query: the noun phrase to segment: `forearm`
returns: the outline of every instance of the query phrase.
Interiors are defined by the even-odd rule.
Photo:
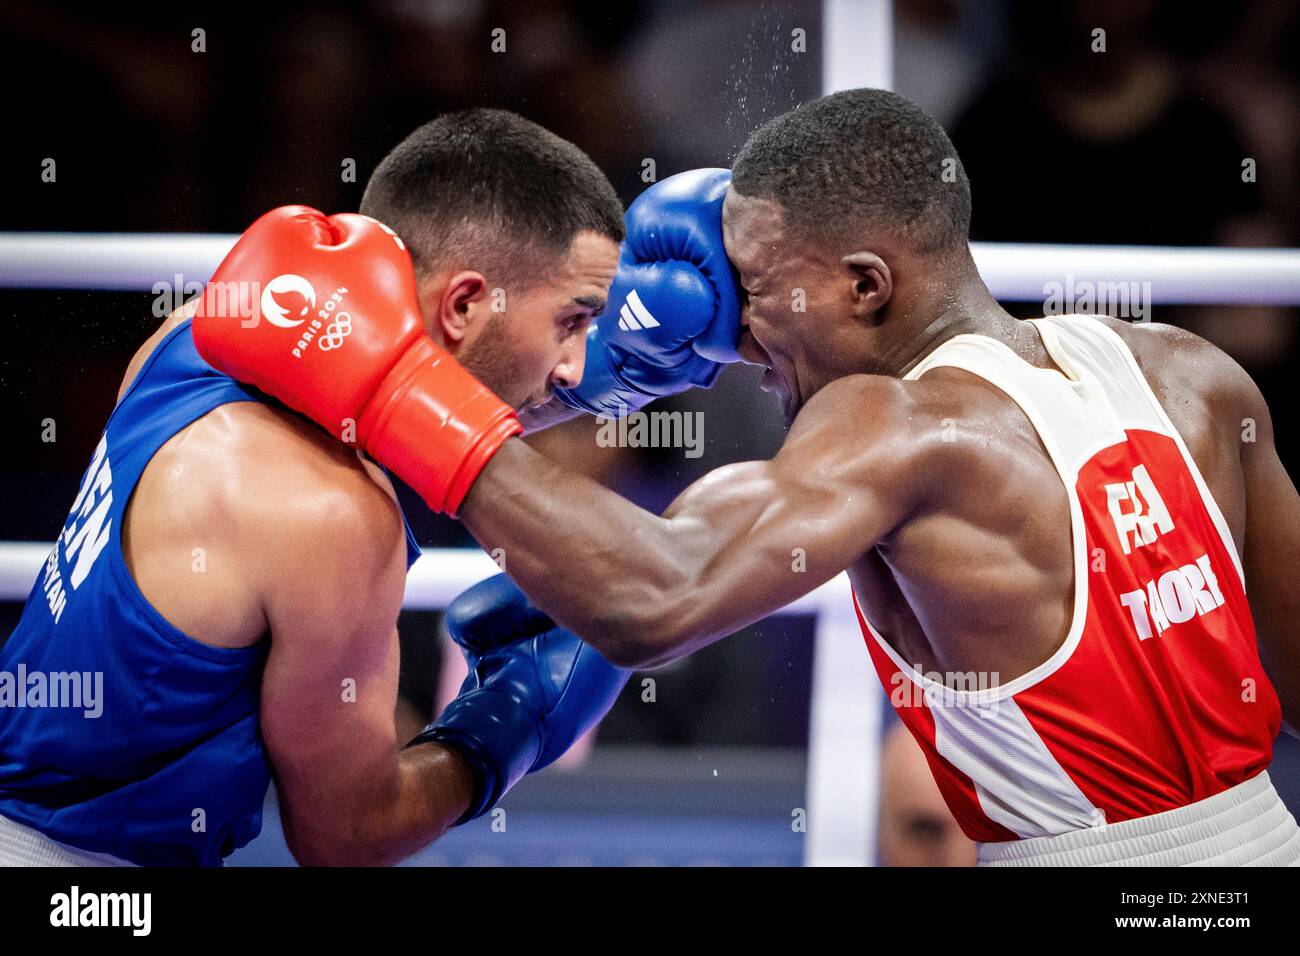
[[[470,766],[455,749],[433,742],[410,747],[399,752],[399,789],[385,826],[397,861],[403,859],[439,838],[459,820],[469,807],[475,788],[474,776]]]
[[[351,808],[311,796],[307,806],[297,805],[289,799],[282,810],[286,837],[297,861],[305,865],[391,865],[399,862],[441,837],[465,812],[472,798],[474,783],[472,769],[453,749],[437,744],[424,744],[398,752],[393,773],[364,791],[355,794]]]
[[[459,517],[484,548],[504,554],[505,569],[543,610],[617,663],[640,663],[628,660],[629,645],[643,643],[648,628],[671,613],[671,605],[688,583],[695,558],[665,518],[650,513],[595,482],[561,468],[520,441],[508,441],[480,475],[462,505]]]
[[[643,667],[666,663],[767,616],[841,572],[914,509],[925,484],[916,478],[929,463],[921,443],[893,441],[880,453],[871,434],[860,443],[844,443],[841,406],[851,400],[875,411],[874,428],[892,434],[911,407],[866,376],[838,388],[827,388],[802,413],[780,454],[770,461],[737,463],[716,469],[687,488],[660,517],[587,479],[570,473],[517,440],[507,441],[482,471],[461,506],[460,517],[483,546],[504,556],[504,569],[545,612],[622,667]]]

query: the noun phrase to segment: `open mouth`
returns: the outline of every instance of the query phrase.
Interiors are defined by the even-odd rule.
[[[553,399],[555,393],[553,387],[547,387],[539,396],[535,394],[528,397],[525,401],[520,410],[537,408],[547,404]]]
[[[757,365],[770,369],[772,364],[770,357],[765,350],[757,341],[748,328],[744,328],[736,349],[737,353],[746,364]]]
[[[768,392],[776,392],[780,382],[780,377],[774,366],[771,356],[752,334],[749,329],[744,328],[736,351],[745,363],[758,366],[764,368],[764,373],[759,384],[760,390]]]
[[[781,381],[779,374],[775,369],[770,355],[751,333],[749,329],[745,327],[737,346],[737,353],[746,364],[762,367],[764,372],[759,384],[760,390],[771,393],[776,391]]]

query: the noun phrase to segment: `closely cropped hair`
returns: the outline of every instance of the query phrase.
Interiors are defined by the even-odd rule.
[[[565,255],[577,232],[591,231],[621,243],[625,235],[622,205],[605,175],[580,148],[519,115],[499,109],[473,109],[443,115],[415,130],[386,156],[370,177],[359,211],[389,225],[407,244],[418,274],[444,267],[471,268],[483,273],[491,282],[525,287],[545,279],[556,258]]]
[[[883,231],[897,235],[920,253],[940,253],[964,247],[969,237],[971,202],[969,182],[955,148],[939,124],[912,103],[891,92],[874,89],[856,89],[831,94],[771,120],[756,131],[743,146],[733,165],[733,186],[742,195],[773,199],[782,206],[786,225],[805,238],[851,243]]]

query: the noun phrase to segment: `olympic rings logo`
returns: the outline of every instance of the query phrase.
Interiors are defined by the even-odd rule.
[[[349,312],[339,312],[335,320],[328,324],[318,340],[319,348],[324,351],[330,351],[341,347],[352,330],[352,322]]]

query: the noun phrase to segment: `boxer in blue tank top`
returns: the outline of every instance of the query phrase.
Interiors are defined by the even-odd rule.
[[[212,866],[257,835],[268,784],[275,779],[288,846],[301,863],[395,863],[457,824],[483,814],[524,774],[549,764],[606,712],[628,677],[535,608],[503,575],[472,588],[448,607],[447,622],[471,668],[460,694],[425,733],[402,748],[394,721],[399,663],[396,624],[407,569],[419,553],[385,472],[305,419],[212,369],[196,353],[189,326],[197,300],[171,315],[136,355],[57,539],[33,586],[18,626],[0,649],[0,861]],[[604,176],[579,149],[520,117],[499,111],[468,111],[426,123],[393,152],[371,180],[411,248],[426,326],[481,380],[515,408],[541,406],[558,389],[579,384],[587,329],[603,305],[623,237],[622,208]],[[501,323],[497,302],[509,302],[509,323]],[[513,206],[523,210],[515,223],[500,219]],[[310,302],[277,303],[305,314]]]
[[[260,396],[207,366],[196,353],[185,321],[162,338],[112,413],[64,526],[28,600],[18,626],[0,652],[0,671],[102,676],[98,716],[86,708],[31,706],[9,709],[0,725],[0,814],[37,829],[60,842],[144,864],[215,863],[257,835],[271,770],[258,731],[259,694],[269,641],[238,648],[210,647],[183,633],[159,613],[137,587],[123,557],[124,515],[138,480],[158,449],[185,427],[227,403],[264,401]],[[408,567],[420,554],[408,525],[405,529]]]

